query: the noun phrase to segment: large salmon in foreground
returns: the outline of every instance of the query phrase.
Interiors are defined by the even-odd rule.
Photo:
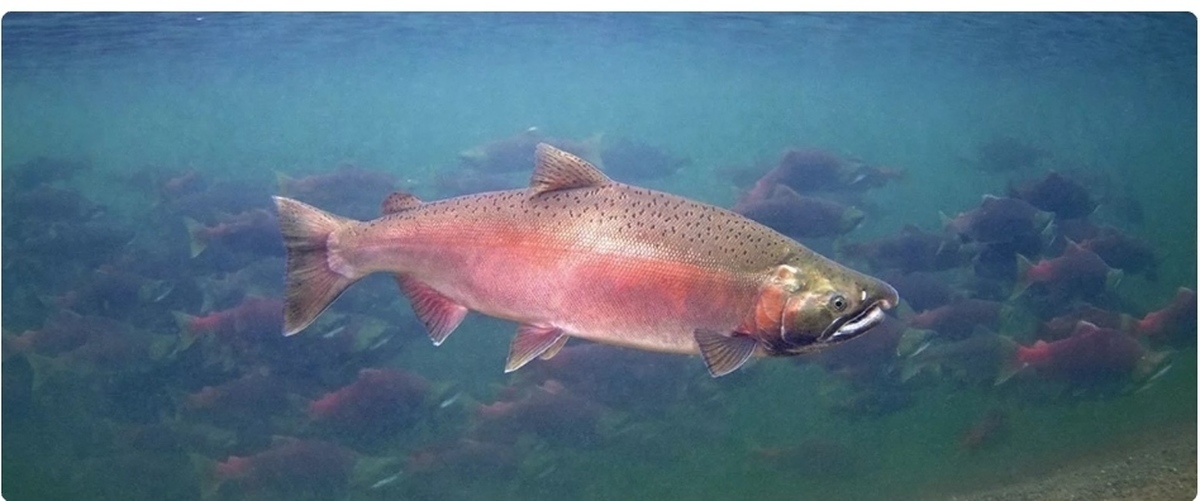
[[[410,194],[395,193],[383,202],[384,216],[366,223],[333,215],[292,199],[275,197],[287,254],[285,335],[293,335],[308,326],[352,283],[374,272],[392,272],[435,343],[440,345],[471,310],[519,323],[504,370],[511,373],[536,357],[551,358],[572,336],[592,341],[659,352],[701,354],[713,377],[733,372],[750,357],[804,354],[857,337],[877,325],[898,301],[897,292],[885,282],[847,268],[766,227],[730,211],[677,196],[615,182],[585,160],[541,143],[529,188],[483,193],[424,203]]]

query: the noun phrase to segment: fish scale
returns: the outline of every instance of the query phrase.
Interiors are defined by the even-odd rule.
[[[896,304],[895,290],[885,283],[839,265],[775,231],[732,212],[670,194],[611,181],[586,161],[546,145],[538,147],[538,162],[530,188],[470,195],[425,203],[409,195],[395,195],[384,202],[385,215],[368,223],[341,218],[292,200],[276,197],[289,260],[285,330],[289,335],[303,329],[351,283],[373,272],[394,273],[437,344],[453,331],[468,309],[517,322],[522,326],[510,350],[508,370],[514,370],[535,357],[551,355],[566,336],[653,351],[703,355],[714,375],[733,370],[751,356],[803,353],[863,333],[881,318],[879,312]],[[840,298],[842,310],[831,311],[832,297]]]

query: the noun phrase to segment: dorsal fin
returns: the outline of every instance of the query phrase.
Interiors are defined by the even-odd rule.
[[[401,192],[393,192],[384,199],[381,205],[381,210],[383,215],[392,214],[415,208],[421,205],[422,201],[417,197],[409,193]]]
[[[544,143],[538,143],[536,151],[536,165],[530,184],[533,195],[560,190],[597,186],[609,183],[610,179],[594,166],[582,158]]]

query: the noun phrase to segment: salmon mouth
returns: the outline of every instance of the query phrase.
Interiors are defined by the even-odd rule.
[[[822,341],[834,343],[848,340],[863,334],[883,321],[885,316],[884,311],[892,306],[888,300],[878,300],[852,317],[843,317],[834,322],[821,337]]]

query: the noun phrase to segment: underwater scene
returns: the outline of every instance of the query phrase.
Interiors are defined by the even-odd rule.
[[[1197,19],[1189,13],[88,13],[8,13],[0,26],[2,45],[2,485],[4,499],[185,500],[817,499],[822,500],[1191,499],[1196,496],[1197,356]]]

